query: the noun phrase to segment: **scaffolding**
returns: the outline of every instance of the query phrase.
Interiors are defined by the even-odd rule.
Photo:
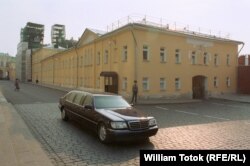
[[[28,48],[38,48],[42,46],[44,37],[44,25],[40,24],[39,24],[28,22],[25,27],[21,29],[21,35],[20,33],[21,42],[28,42]]]

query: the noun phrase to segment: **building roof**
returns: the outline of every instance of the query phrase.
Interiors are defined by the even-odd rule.
[[[88,28],[89,30],[93,32],[99,36],[103,35],[107,32],[101,30],[93,29],[92,28]]]
[[[100,37],[104,37],[107,36],[118,31],[120,31],[126,28],[130,27],[134,28],[138,28],[152,31],[152,30],[164,33],[166,33],[174,35],[184,36],[196,38],[211,40],[223,42],[227,42],[241,44],[245,44],[241,41],[233,40],[216,36],[214,35],[210,35],[193,31],[185,30],[186,29],[180,30],[174,30],[167,27],[161,27],[149,24],[139,23],[129,23],[105,34]]]

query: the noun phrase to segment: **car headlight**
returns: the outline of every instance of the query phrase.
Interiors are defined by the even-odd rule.
[[[156,119],[153,118],[149,120],[149,126],[151,127],[152,126],[156,126],[157,124]]]
[[[110,123],[112,128],[115,129],[123,129],[127,128],[127,126],[126,122],[112,122]]]

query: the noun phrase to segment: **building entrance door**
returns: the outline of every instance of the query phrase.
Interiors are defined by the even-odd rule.
[[[193,95],[193,99],[203,99],[205,98],[206,82],[206,77],[204,76],[194,76],[192,79],[192,85]]]
[[[100,76],[103,76],[104,78],[104,88],[105,92],[113,93],[118,94],[118,74],[115,72],[102,72],[101,71]]]

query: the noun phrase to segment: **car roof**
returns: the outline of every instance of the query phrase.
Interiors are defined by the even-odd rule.
[[[95,92],[97,91],[93,92],[90,92],[78,90],[73,90],[68,92],[69,93],[73,93],[71,92],[76,93],[83,93],[87,95],[96,96],[120,96],[120,95],[104,92]]]

